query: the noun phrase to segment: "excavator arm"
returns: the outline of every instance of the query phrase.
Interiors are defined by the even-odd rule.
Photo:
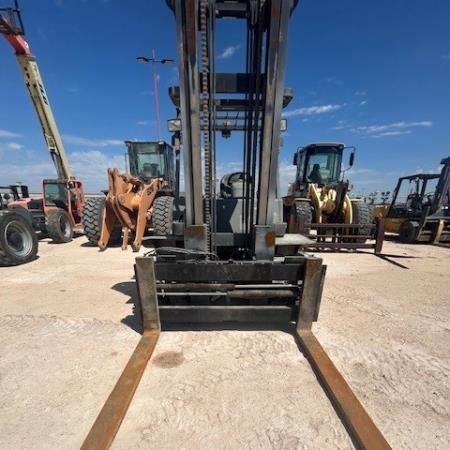
[[[30,46],[22,35],[21,27],[14,26],[8,18],[14,13],[18,15],[20,24],[20,14],[16,3],[16,9],[8,9],[0,10],[0,32],[15,51],[16,57],[28,91],[42,128],[46,143],[57,172],[58,178],[70,180],[74,178],[69,165],[67,156],[50,104],[36,60],[35,56],[31,53]]]

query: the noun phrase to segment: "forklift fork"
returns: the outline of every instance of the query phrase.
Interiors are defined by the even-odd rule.
[[[270,317],[285,316],[286,307],[278,303],[262,306],[244,300],[258,296],[262,299],[267,284],[236,285],[238,281],[254,277],[257,282],[263,283],[265,275],[275,280],[289,280],[289,284],[280,285],[277,297],[284,298],[289,290],[298,297],[290,304],[291,313],[295,313],[296,328],[294,336],[351,437],[359,450],[392,450],[387,442],[317,339],[312,331],[312,324],[318,317],[326,267],[320,258],[301,257],[288,264],[266,262],[247,264],[244,271],[242,263],[190,262],[173,263],[155,262],[152,257],[137,257],[135,268],[144,331],[142,337],[117,383],[98,416],[80,450],[107,450],[114,440],[148,362],[157,344],[161,331],[161,318],[163,323],[169,320],[180,323],[189,311],[197,318],[201,317],[208,323],[216,317],[225,317],[229,320],[239,320],[238,311],[243,314],[244,320],[249,317],[261,318],[258,311],[272,310],[279,312],[278,316],[271,311]],[[164,302],[164,293],[185,291],[187,295],[205,291],[212,273],[216,282],[209,285],[211,290],[229,297],[223,306],[186,305],[178,307]],[[230,301],[241,298],[237,305],[231,306]],[[268,296],[273,296],[276,289],[270,288]],[[295,274],[298,282],[297,287],[292,278]]]

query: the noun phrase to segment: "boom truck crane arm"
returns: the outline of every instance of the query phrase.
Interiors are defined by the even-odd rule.
[[[57,172],[57,179],[43,179],[43,199],[26,199],[20,203],[16,202],[9,203],[8,208],[13,209],[20,207],[28,209],[32,216],[33,228],[46,234],[56,243],[70,242],[74,229],[81,229],[81,218],[83,213],[85,200],[82,183],[73,176],[64,147],[50,104],[37,63],[28,43],[24,37],[24,30],[17,0],[14,0],[14,7],[0,8],[0,33],[13,48],[29,94],[38,117],[49,152]]]
[[[60,134],[58,129],[35,57],[32,53],[29,45],[23,35],[24,33],[18,5],[16,0],[14,8],[10,8],[0,9],[0,32],[6,40],[13,48],[28,91],[39,120],[48,149],[57,172],[58,179],[71,180],[75,178],[72,173]]]

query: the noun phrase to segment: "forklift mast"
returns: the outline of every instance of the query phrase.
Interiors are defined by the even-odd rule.
[[[176,108],[181,111],[181,131],[184,161],[187,234],[190,227],[205,227],[208,251],[214,251],[220,237],[217,231],[218,213],[216,187],[216,131],[226,137],[233,131],[244,132],[242,159],[243,185],[241,201],[242,235],[246,245],[253,246],[257,228],[274,231],[283,221],[278,202],[278,161],[281,133],[282,110],[293,97],[291,90],[284,87],[289,19],[299,0],[239,0],[235,1],[185,0],[165,0],[174,13],[176,22],[179,63],[180,85],[169,89],[169,93]],[[217,21],[225,18],[246,21],[246,70],[239,73],[218,73],[215,69],[216,56],[215,49]]]
[[[431,212],[436,213],[443,205],[444,201],[450,202],[450,156],[441,160],[441,165],[443,165],[439,179],[437,184],[433,203]]]
[[[31,52],[30,47],[24,37],[24,31],[17,1],[15,1],[14,7],[0,9],[0,33],[13,48],[28,91],[42,128],[45,140],[52,159],[56,169],[58,178],[67,180],[74,179],[68,161],[61,137],[58,129],[35,57]]]

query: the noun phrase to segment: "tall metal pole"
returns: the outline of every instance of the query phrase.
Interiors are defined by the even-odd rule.
[[[156,128],[158,140],[159,142],[161,139],[160,118],[159,101],[158,76],[156,65],[157,62],[156,57],[156,53],[155,49],[152,49],[152,68],[154,88],[155,113],[156,119]]]

